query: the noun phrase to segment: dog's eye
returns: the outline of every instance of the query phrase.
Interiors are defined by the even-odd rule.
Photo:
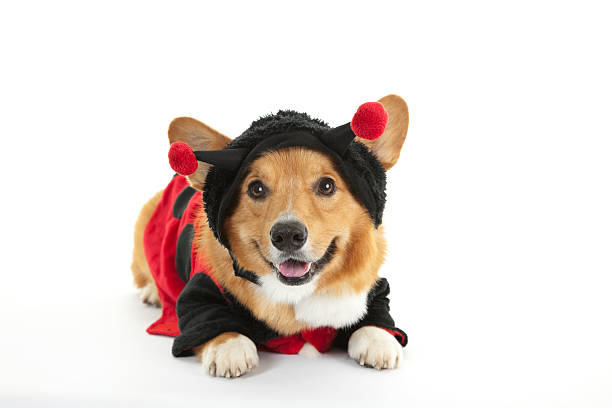
[[[256,199],[260,199],[264,198],[267,194],[267,189],[264,184],[260,181],[256,180],[251,182],[248,186],[248,194],[251,198]]]
[[[325,178],[320,179],[318,185],[318,192],[320,195],[329,196],[335,193],[336,187],[334,180],[328,177],[323,177]]]

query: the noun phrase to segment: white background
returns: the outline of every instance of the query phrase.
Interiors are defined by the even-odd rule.
[[[608,2],[489,2],[287,2],[142,3],[108,2],[3,2],[0,8],[0,164],[3,190],[1,203],[0,406],[58,405],[201,406],[320,405],[438,407],[610,407],[612,403],[612,160],[611,14]],[[411,124],[399,164],[389,174],[389,198],[385,220],[390,249],[381,274],[391,280],[393,317],[410,336],[404,367],[390,373],[361,368],[338,351],[314,360],[263,353],[258,371],[235,381],[209,378],[193,358],[175,359],[170,355],[171,339],[146,335],[144,330],[160,313],[139,303],[130,275],[133,224],[142,203],[169,180],[166,128],[173,117],[194,116],[234,138],[259,116],[283,107],[305,111],[337,125],[347,122],[359,104],[392,93],[402,95],[410,106]]]

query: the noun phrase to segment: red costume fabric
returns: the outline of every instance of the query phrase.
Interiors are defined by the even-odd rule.
[[[176,268],[176,251],[179,234],[187,224],[193,225],[196,210],[202,207],[202,193],[195,191],[188,202],[184,212],[180,218],[175,217],[173,211],[178,195],[190,186],[187,180],[184,176],[175,176],[165,190],[162,197],[145,229],[144,238],[144,245],[146,258],[157,287],[162,307],[162,316],[147,329],[148,333],[175,337],[180,334],[176,312],[176,302],[186,283],[179,275]],[[196,260],[191,250],[191,272],[198,271],[208,273],[206,266],[201,264],[196,264]]]

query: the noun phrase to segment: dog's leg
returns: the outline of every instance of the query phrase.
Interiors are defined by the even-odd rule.
[[[403,351],[401,346],[393,335],[382,329],[374,326],[364,326],[353,333],[350,338],[348,344],[348,352],[349,356],[360,364],[378,369],[391,369],[398,368],[401,363],[403,356]]]
[[[231,378],[238,377],[252,370],[259,362],[256,346],[251,339],[239,333],[233,332],[227,332],[218,336],[201,346],[195,348],[194,352],[206,371],[213,376]]]
[[[137,219],[134,235],[134,240],[133,261],[131,267],[135,285],[141,289],[141,300],[145,303],[151,304],[157,306],[161,306],[157,289],[146,260],[143,241],[145,228],[164,192],[160,191],[144,205]]]

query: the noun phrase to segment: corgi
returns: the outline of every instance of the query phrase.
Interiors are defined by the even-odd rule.
[[[269,351],[313,357],[333,347],[343,347],[358,364],[383,370],[400,366],[407,337],[389,315],[389,283],[377,274],[384,260],[386,245],[381,220],[384,203],[385,172],[396,164],[407,133],[409,117],[407,104],[397,95],[387,95],[376,103],[364,104],[349,124],[333,129],[320,120],[290,110],[256,120],[246,132],[234,141],[196,119],[181,117],[169,124],[170,163],[177,172],[166,188],[153,196],[142,208],[135,227],[132,270],[135,285],[140,289],[142,302],[162,307],[162,317],[147,329],[148,333],[174,336],[173,355],[195,355],[209,375],[232,378],[246,374],[258,365],[258,351]]]

